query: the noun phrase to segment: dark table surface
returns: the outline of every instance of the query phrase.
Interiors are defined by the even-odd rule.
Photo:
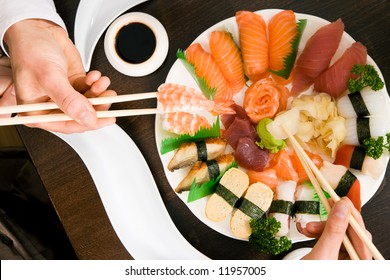
[[[379,66],[388,85],[390,81],[390,0],[368,0],[364,1],[348,0],[341,1],[333,0],[328,1],[306,0],[295,1],[287,0],[262,1],[226,0],[198,1],[194,0],[151,0],[130,10],[149,13],[158,19],[166,28],[170,42],[169,53],[163,65],[155,72],[145,77],[135,78],[125,76],[116,71],[108,62],[104,53],[102,35],[93,54],[91,69],[97,69],[112,79],[111,88],[119,93],[155,91],[164,80],[175,59],[175,53],[178,48],[184,49],[202,32],[217,22],[232,16],[239,10],[249,10],[253,11],[270,8],[291,9],[297,12],[315,15],[330,21],[342,18],[345,24],[345,30],[355,39],[367,46],[369,54]],[[46,131],[19,126],[18,130],[30,154],[77,255],[81,259],[132,259],[131,253],[126,250],[116,235],[111,225],[91,177],[78,155],[63,141]],[[258,253],[245,242],[226,237],[216,232],[197,220],[172,190],[165,176],[155,143],[154,115],[119,118],[116,123],[133,139],[145,158],[152,172],[162,198],[173,221],[186,239],[201,252],[213,259],[277,259],[284,256],[272,257]],[[375,196],[363,207],[362,211],[367,228],[371,231],[374,243],[386,259],[390,259],[390,185],[390,169]],[[66,23],[70,35],[73,40],[74,21],[78,4],[77,0],[56,1],[56,7]],[[134,108],[152,107],[156,105],[154,100],[135,101]],[[292,249],[304,246],[312,246],[314,241],[294,244]],[[121,109],[123,105],[114,105],[113,109]]]

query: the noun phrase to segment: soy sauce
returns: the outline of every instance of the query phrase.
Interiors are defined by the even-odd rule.
[[[147,25],[138,22],[134,22],[124,26],[118,31],[116,38],[116,51],[121,58],[125,61],[129,63],[136,64],[142,63],[148,60],[153,54],[155,50],[156,46],[156,38],[154,33]]]

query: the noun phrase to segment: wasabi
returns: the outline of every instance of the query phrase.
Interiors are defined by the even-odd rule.
[[[260,138],[260,141],[255,143],[260,147],[268,150],[272,153],[276,153],[280,150],[285,148],[286,146],[285,141],[283,140],[279,140],[273,137],[271,133],[267,130],[267,125],[272,122],[272,119],[268,118],[263,118],[257,125],[256,129],[258,134]]]

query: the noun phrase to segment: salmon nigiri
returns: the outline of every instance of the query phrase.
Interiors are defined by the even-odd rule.
[[[270,168],[272,168],[276,170],[277,177],[282,180],[291,180],[297,182],[299,178],[298,179],[298,174],[295,168],[292,160],[290,156],[286,150],[280,150],[277,154],[273,155],[271,160],[269,164]]]
[[[295,14],[292,10],[286,10],[274,15],[268,24],[269,44],[269,69],[275,71],[280,71],[284,69],[284,60],[292,51],[292,41],[297,37],[298,32]]]
[[[248,11],[238,11],[236,14],[236,21],[238,25],[240,45],[244,64],[244,70],[247,77],[254,82],[264,77],[264,75],[268,68],[268,46],[267,31],[265,22],[261,15]]]
[[[222,110],[226,108],[232,104],[232,93],[227,82],[217,64],[211,54],[205,51],[199,43],[195,43],[187,48],[186,53],[186,58],[190,63],[194,65],[196,75],[200,78],[203,78],[206,82],[209,88],[216,89],[214,100],[216,104],[216,109],[220,108]]]
[[[328,68],[329,64],[337,49],[340,43],[342,35],[344,31],[344,24],[340,18],[338,20],[322,27],[315,32],[308,40],[302,53],[297,60],[296,66],[295,77],[292,86],[291,94],[296,96],[311,86],[317,77]]]
[[[315,90],[319,92],[325,92],[334,97],[337,98],[343,93],[347,90],[348,79],[352,78],[353,74],[351,73],[352,67],[356,64],[365,65],[367,60],[367,51],[366,47],[359,42],[353,43],[333,65],[319,76],[316,80],[314,86]]]
[[[237,93],[244,87],[245,83],[245,78],[244,74],[243,65],[240,52],[236,44],[233,39],[232,34],[226,31],[213,31],[211,34],[209,44],[210,50],[212,55],[233,92],[233,93]]]

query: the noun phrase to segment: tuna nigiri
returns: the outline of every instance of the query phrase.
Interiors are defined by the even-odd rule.
[[[321,92],[325,92],[334,97],[337,98],[345,92],[347,88],[348,79],[352,77],[351,69],[355,64],[364,65],[366,64],[367,56],[367,51],[366,47],[359,42],[354,42],[351,47],[347,49],[339,59],[329,68],[318,77],[315,81],[314,87],[316,91]]]
[[[237,93],[244,87],[245,83],[245,78],[244,74],[243,65],[240,52],[236,44],[233,39],[232,34],[226,31],[213,31],[211,34],[209,44],[210,50],[212,55],[220,69],[224,77],[227,81],[233,93]]]
[[[344,31],[344,25],[341,19],[338,20],[322,27],[315,32],[308,40],[302,53],[297,59],[295,77],[291,91],[292,95],[297,95],[307,89],[315,80],[320,74],[328,68],[329,64],[337,49],[341,40],[342,35]]]
[[[236,14],[236,21],[238,25],[240,46],[242,54],[244,66],[244,71],[246,75],[251,81],[255,82],[263,77],[268,68],[268,46],[267,31],[265,22],[261,15],[248,11],[238,11]]]

